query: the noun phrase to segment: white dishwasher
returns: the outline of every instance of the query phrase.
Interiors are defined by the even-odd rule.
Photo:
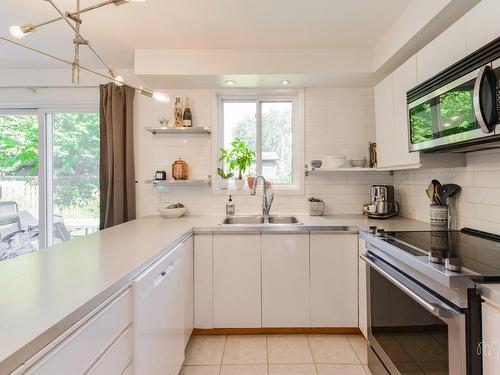
[[[156,262],[135,280],[133,284],[134,298],[134,318],[133,322],[134,334],[134,375],[178,375],[184,359],[184,319],[182,246],[180,245]]]

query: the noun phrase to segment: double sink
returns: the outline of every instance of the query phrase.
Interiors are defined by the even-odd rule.
[[[285,216],[275,215],[269,216],[255,215],[250,216],[242,216],[226,217],[221,224],[226,225],[268,225],[299,225],[303,224],[294,216]]]

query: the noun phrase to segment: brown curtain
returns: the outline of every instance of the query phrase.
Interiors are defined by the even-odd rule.
[[[113,83],[100,86],[100,228],[104,229],[136,218],[135,196],[134,146],[133,138],[133,103],[135,90],[127,86],[119,86]]]

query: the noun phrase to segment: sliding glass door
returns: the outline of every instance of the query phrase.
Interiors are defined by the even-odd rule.
[[[99,113],[68,112],[66,113],[53,113],[48,118],[51,122],[49,126],[52,130],[52,144],[53,148],[52,157],[52,183],[53,243],[87,235],[98,230],[99,225]]]
[[[97,231],[99,227],[99,115],[96,110],[39,110],[24,110],[0,111],[0,259],[16,256],[28,251],[49,246]],[[29,238],[29,247],[25,242]]]
[[[36,250],[39,246],[38,218],[39,214],[39,157],[38,153],[39,145],[39,124],[37,112],[32,110],[17,110],[13,111],[0,111],[0,118],[0,260]]]

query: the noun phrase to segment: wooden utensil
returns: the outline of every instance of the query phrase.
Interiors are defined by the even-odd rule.
[[[441,184],[438,180],[434,179],[430,182],[433,186],[433,204],[436,204],[440,205],[442,202],[442,186]]]

